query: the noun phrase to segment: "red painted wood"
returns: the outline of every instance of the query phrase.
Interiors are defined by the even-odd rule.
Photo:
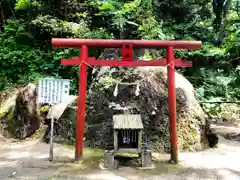
[[[130,61],[114,60],[97,60],[94,58],[88,58],[87,62],[86,60],[87,65],[94,66],[165,66],[167,65],[167,61],[166,59],[152,60],[133,60],[129,62]],[[77,57],[76,59],[75,57],[72,59],[63,59],[61,60],[61,64],[66,65],[79,65],[83,62]],[[192,62],[179,59],[174,60],[176,68],[177,67],[190,67],[192,66]]]
[[[75,160],[78,161],[82,158],[83,149],[84,133],[84,125],[86,101],[86,95],[87,77],[87,65],[84,63],[82,63],[80,67],[79,81],[78,108],[77,117],[76,132],[76,136],[75,155]],[[81,55],[79,59],[83,60],[88,59],[88,47],[86,46],[82,46],[81,49]]]
[[[167,65],[166,61],[158,60],[144,61],[136,60],[130,61],[114,60],[92,60],[88,61],[89,64],[93,66],[165,66]]]
[[[176,67],[192,67],[192,61],[188,61],[180,59],[175,59],[175,61],[174,62]]]
[[[130,62],[129,61],[113,60],[95,60],[95,58],[89,58],[86,63],[91,66],[166,66],[167,64],[166,59],[156,60],[150,60],[152,61],[144,60],[134,60]],[[72,59],[74,60],[69,59],[62,59],[60,63],[67,66],[72,65],[79,65],[83,62],[75,59]],[[190,67],[192,66],[192,62],[190,61],[185,61],[180,59],[176,59],[175,62],[175,66],[178,67]]]
[[[131,44],[123,44],[122,47],[122,60],[125,61],[132,61],[133,59],[132,55],[133,57],[133,45]]]
[[[53,38],[52,41],[52,45],[56,47],[80,47],[83,45],[85,45],[89,47],[98,48],[121,48],[123,43],[124,44],[133,44],[133,48],[163,48],[172,47],[176,49],[197,49],[201,48],[201,41],[170,41],[150,40],[116,40],[110,39],[112,40],[106,39],[85,39],[65,38]]]
[[[88,63],[89,65],[94,66],[166,66],[167,64],[166,60],[164,59],[160,60],[153,60],[149,61],[145,60],[146,61],[140,60],[134,60],[130,62],[129,61],[111,60],[89,60]],[[192,62],[190,61],[183,61],[179,59],[175,61],[175,66],[178,67],[190,67],[192,66]]]
[[[80,65],[81,63],[81,59],[78,57],[72,57],[72,59],[67,60],[69,59],[62,59],[61,62],[62,65]]]
[[[62,59],[61,62],[62,65],[67,65],[65,66],[70,65],[79,65],[83,63],[81,62],[85,62],[80,59],[82,58],[77,57],[72,57],[72,59]],[[92,58],[88,58],[89,60],[93,60],[97,59],[94,57]]]
[[[176,110],[176,95],[175,80],[175,76],[174,57],[174,48],[172,47],[168,47],[167,50],[167,60],[168,64],[171,64],[168,67],[168,104],[169,114],[170,128],[170,132],[171,150],[171,159],[174,163],[178,163],[178,142],[177,129]]]

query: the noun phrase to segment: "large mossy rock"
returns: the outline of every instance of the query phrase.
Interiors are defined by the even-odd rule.
[[[1,116],[0,117],[0,121],[2,128],[2,133],[4,134],[8,134],[14,137],[21,139],[23,139],[34,134],[39,128],[40,127],[41,119],[39,113],[37,102],[37,94],[36,87],[35,85],[30,83],[27,86],[19,88],[11,93],[8,93],[7,97],[2,101],[0,111]]]
[[[2,134],[7,135],[9,130],[12,129],[12,126],[14,118],[14,111],[16,103],[16,99],[18,94],[18,90],[17,88],[7,92],[2,92],[0,95],[0,130],[0,134]]]
[[[88,105],[86,119],[86,145],[91,146],[105,147],[113,143],[112,128],[112,115],[120,113],[138,113],[142,116],[144,127],[144,141],[145,141],[152,145],[154,150],[160,152],[170,152],[170,142],[168,108],[167,77],[167,68],[163,67],[151,68],[143,68],[132,69],[120,68],[111,68],[100,71],[101,75],[97,77],[90,87],[88,98]],[[203,149],[205,146],[206,141],[204,141],[205,115],[197,101],[194,95],[194,89],[190,82],[182,75],[177,72],[175,73],[176,83],[177,111],[178,134],[179,140],[179,146],[181,151],[197,151]],[[117,84],[118,93],[116,97],[112,94],[116,89]],[[139,87],[140,91],[138,96],[135,95],[137,86]]]

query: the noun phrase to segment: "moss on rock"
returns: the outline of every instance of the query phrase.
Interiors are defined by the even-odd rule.
[[[86,145],[94,147],[105,147],[112,143],[112,118],[113,114],[122,113],[139,113],[142,117],[144,125],[144,140],[150,144],[155,151],[162,152],[170,152],[168,106],[167,79],[167,69],[159,67],[161,68],[140,68],[128,70],[121,68],[116,69],[101,75],[101,79],[112,79],[111,84],[115,79],[115,84],[111,85],[104,83],[106,81],[95,81],[88,96],[88,102],[86,126]],[[205,116],[194,95],[194,89],[190,82],[180,74],[176,72],[175,76],[176,80],[177,110],[177,115],[179,142],[179,147],[181,151],[197,151],[202,149],[204,141],[204,134]],[[118,84],[118,94],[116,98],[113,94],[116,84]],[[140,95],[136,97],[135,92],[138,84],[140,88]],[[117,83],[120,81],[125,82],[126,83]]]

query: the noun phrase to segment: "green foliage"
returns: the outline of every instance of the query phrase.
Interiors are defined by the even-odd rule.
[[[31,1],[29,0],[18,0],[15,6],[16,9],[23,9],[30,5]]]
[[[72,1],[66,0],[58,0],[60,1],[51,0],[51,1],[49,4],[50,9],[49,7],[50,14],[54,14],[57,17],[63,20],[73,21],[78,22],[79,20],[86,19],[85,16],[83,19],[82,13],[84,13],[88,14],[88,11],[86,5],[87,0],[82,1],[76,0],[70,0]]]
[[[209,115],[214,116],[218,116],[218,114],[222,111],[221,104],[217,103],[204,103],[202,107],[205,112]]]
[[[97,14],[100,16],[108,15],[111,16],[111,21],[110,25],[112,26],[119,31],[121,39],[125,37],[124,32],[126,30],[126,26],[128,26],[130,25],[138,27],[138,24],[133,21],[132,20],[133,14],[135,13],[141,2],[140,0],[135,0],[131,2],[119,2],[110,0],[101,2],[97,0],[92,2],[91,5],[98,8],[101,11]]]
[[[103,88],[107,89],[111,86],[115,84],[117,81],[114,79],[110,77],[103,77],[105,78],[100,78],[99,81],[99,83],[103,85]]]
[[[147,39],[151,40],[152,39],[167,40],[174,39],[174,35],[172,34],[168,34],[163,31],[163,24],[158,23],[154,17],[150,17],[143,20],[141,26],[139,26],[138,30],[140,31],[140,35],[142,38],[143,39]]]
[[[30,6],[35,7],[41,7],[41,2],[40,2],[36,0],[18,0],[16,4],[15,5],[15,9],[17,10],[22,9],[26,9],[30,7]]]
[[[236,77],[232,79],[228,85],[231,90],[229,93],[229,95],[235,99],[239,100],[240,98],[240,91],[239,87],[240,81],[240,74],[239,69],[236,73]]]
[[[19,20],[9,20],[7,25],[4,28],[4,33],[0,34],[0,38],[1,42],[0,47],[1,73],[0,90],[1,90],[10,86],[13,84],[18,84],[27,83],[36,79],[42,76],[53,76],[60,77],[69,78],[73,80],[73,91],[75,92],[78,80],[77,72],[78,74],[78,67],[72,67],[60,66],[60,59],[67,58],[79,55],[79,49],[49,49],[45,50],[37,46],[41,43],[45,45],[49,44],[50,38],[59,35],[63,33],[78,37],[87,38],[107,38],[112,37],[106,34],[102,28],[98,31],[89,31],[86,25],[82,23],[78,24],[72,24],[68,22],[64,22],[60,20],[52,19],[50,16],[46,17],[39,16],[32,24],[36,27],[38,27],[40,31],[39,35],[46,35],[45,37],[46,39],[39,43],[34,39],[32,38],[32,34],[26,33],[27,24]],[[45,28],[41,27],[44,26]]]
[[[27,45],[29,39],[24,31],[25,25],[19,21],[15,21],[9,20],[7,25],[4,29],[4,33],[0,34],[0,42],[1,40],[0,48],[1,74],[0,89],[1,89],[14,83],[19,83],[28,82],[33,80],[39,76],[39,67],[42,62],[43,53],[39,50],[35,50]],[[21,41],[26,42],[26,43],[19,45],[18,42]]]
[[[167,40],[172,39],[195,40],[202,40],[203,46],[200,50],[192,51],[176,51],[176,57],[193,60],[197,62],[195,67],[181,70],[189,79],[194,85],[198,99],[202,101],[214,100],[212,98],[219,98],[223,100],[234,100],[240,98],[239,83],[240,83],[239,72],[235,70],[240,54],[240,22],[239,1],[233,0],[230,2],[232,3],[219,31],[215,31],[212,24],[215,16],[212,10],[212,5],[210,0],[175,0],[171,1],[167,0],[139,0],[127,1],[105,0],[86,0],[82,1],[76,0],[50,0],[46,1],[42,0],[18,0],[15,4],[14,1],[4,1],[2,5],[3,11],[3,15],[0,22],[4,25],[3,30],[0,35],[0,90],[5,89],[13,84],[19,84],[34,81],[43,76],[52,76],[72,79],[72,93],[77,93],[78,75],[79,67],[63,66],[59,65],[61,59],[79,55],[79,50],[70,48],[60,49],[51,47],[51,38],[56,37],[66,37],[114,39],[152,39]],[[165,57],[165,51],[146,51],[144,56],[148,59],[152,59],[160,55]],[[89,49],[90,56],[99,56],[102,50]],[[107,86],[115,82],[113,79],[105,79],[103,84]],[[205,109],[212,113],[216,111],[217,107],[211,107],[207,105]]]
[[[158,18],[159,19],[163,19],[163,18],[173,22],[180,23],[184,22],[187,23],[188,23],[195,18],[194,17],[198,15],[197,11],[201,10],[201,7],[206,5],[209,1],[207,0],[199,1],[179,0],[174,0],[170,1],[166,0],[159,1],[157,0],[153,0],[154,9]]]

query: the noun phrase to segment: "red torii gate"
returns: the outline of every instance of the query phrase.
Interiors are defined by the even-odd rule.
[[[83,151],[84,128],[85,108],[86,96],[87,74],[87,65],[96,66],[168,66],[168,106],[169,110],[170,130],[171,152],[171,159],[174,163],[178,163],[178,140],[177,133],[176,110],[176,105],[175,74],[175,67],[192,67],[192,61],[183,61],[180,59],[175,60],[174,55],[174,49],[201,49],[201,41],[171,41],[149,40],[117,40],[95,39],[85,39],[53,38],[52,41],[52,45],[56,47],[76,47],[80,48],[80,57],[74,57],[69,60],[62,59],[60,64],[67,65],[76,65],[80,66],[79,83],[78,113],[77,118],[76,136],[75,157],[75,161],[79,161],[81,159]],[[167,59],[161,59],[148,61],[136,60],[132,60],[133,48],[165,48],[167,51]],[[98,60],[94,57],[88,57],[88,48],[122,48],[122,60]]]

